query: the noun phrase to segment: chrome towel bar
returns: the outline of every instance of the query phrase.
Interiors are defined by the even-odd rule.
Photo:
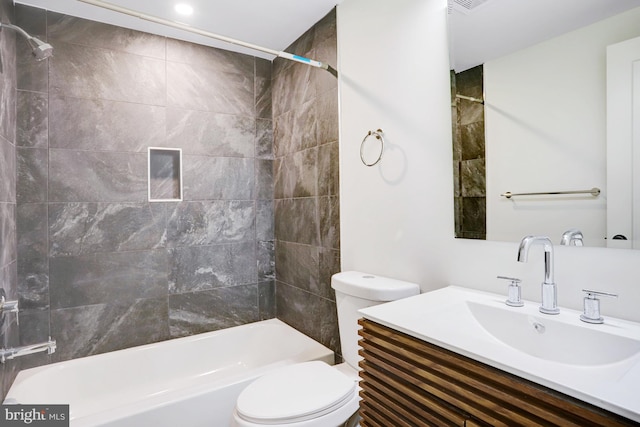
[[[580,194],[590,194],[595,197],[599,196],[602,191],[598,188],[594,187],[594,188],[587,190],[564,191],[542,192],[519,193],[505,192],[499,196],[509,199],[515,196],[526,196],[549,195],[557,195]]]

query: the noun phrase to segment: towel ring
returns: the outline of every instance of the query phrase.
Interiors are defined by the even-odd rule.
[[[375,131],[368,131],[367,135],[364,138],[361,143],[360,150],[360,154],[361,160],[363,164],[369,167],[376,165],[381,159],[383,154],[384,148],[384,144],[383,133],[382,129],[378,129]],[[378,140],[380,141],[380,151],[378,156],[376,160],[372,163],[367,163],[364,157],[364,145],[367,139],[373,135]]]

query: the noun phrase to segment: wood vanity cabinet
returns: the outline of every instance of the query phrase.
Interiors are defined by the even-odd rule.
[[[361,392],[360,414],[363,419],[361,427],[421,426],[457,426],[476,427],[499,426],[574,426],[578,427],[599,426],[639,426],[640,424],[587,403],[466,357],[399,332],[369,320],[361,319],[361,355],[364,359],[360,362]]]

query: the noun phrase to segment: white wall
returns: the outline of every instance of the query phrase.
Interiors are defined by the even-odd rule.
[[[447,66],[433,66],[449,62],[446,40],[446,3],[442,1],[404,0],[347,0],[338,6],[338,49],[340,104],[340,123],[341,249],[343,270],[355,269],[428,284],[441,284],[445,277],[440,255],[447,250],[453,228],[452,168],[449,97],[448,93],[449,75]],[[383,129],[386,147],[381,163],[373,167],[366,167],[360,160],[360,144],[368,130]]]
[[[588,246],[605,246],[607,205],[606,176],[606,46],[640,35],[640,7],[630,11],[486,63],[484,68],[487,192],[487,240],[510,241],[527,234],[541,234],[550,236],[557,241],[565,230],[576,227],[582,231]],[[536,192],[589,189],[596,186],[603,191],[598,198],[587,195],[522,197],[509,199],[499,196],[505,192]]]
[[[517,244],[454,239],[451,130],[446,22],[446,0],[344,0],[338,7],[338,32],[340,105],[341,249],[343,270],[359,270],[418,282],[425,291],[453,284],[503,293],[506,285],[495,280],[498,274],[520,276],[524,281],[523,297],[530,300],[539,300],[539,285],[543,277],[542,250],[531,252],[529,263],[516,263]],[[640,251],[593,248],[556,247],[555,261],[560,305],[581,309],[581,288],[591,288],[620,293],[620,299],[602,301],[603,314],[640,321]],[[359,157],[359,145],[366,132],[380,127],[384,130],[388,147],[380,164],[371,168],[363,166]]]

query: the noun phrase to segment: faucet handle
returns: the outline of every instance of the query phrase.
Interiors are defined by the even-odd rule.
[[[19,300],[6,301],[6,293],[4,289],[0,287],[0,317],[4,313],[16,313],[16,323],[19,324]]]
[[[604,320],[600,313],[600,301],[598,297],[602,296],[607,297],[612,297],[617,298],[619,295],[605,292],[584,289],[582,290],[588,295],[584,297],[583,304],[583,314],[580,315],[580,320],[589,323],[598,324],[602,324]]]
[[[507,280],[511,282],[508,286],[508,297],[504,304],[514,307],[522,307],[524,304],[521,298],[521,280],[517,278],[502,276],[497,276],[498,279]]]

